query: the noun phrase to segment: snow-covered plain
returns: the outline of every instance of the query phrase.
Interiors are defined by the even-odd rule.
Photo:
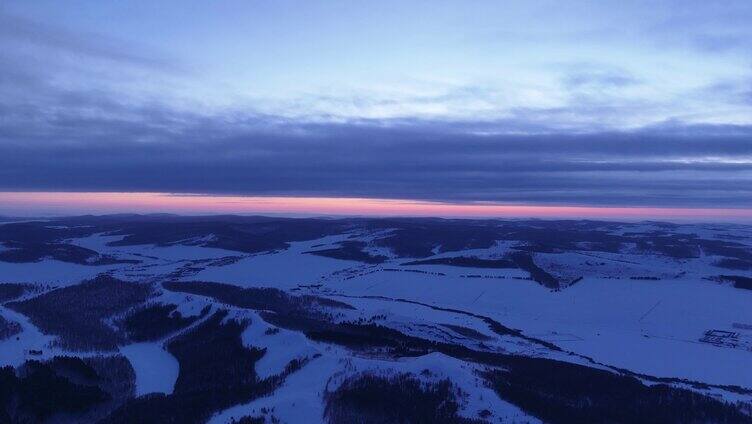
[[[251,287],[274,287],[284,289],[293,288],[300,284],[312,284],[319,283],[321,278],[338,271],[359,266],[358,262],[326,258],[304,253],[308,251],[315,250],[314,246],[333,243],[344,240],[347,236],[333,236],[305,242],[293,242],[288,249],[261,254],[251,255],[235,263],[225,266],[207,268],[193,276],[191,280],[222,282]]]
[[[152,393],[162,393],[169,394],[173,392],[174,384],[178,377],[179,369],[178,361],[168,352],[164,348],[163,343],[157,342],[142,342],[119,347],[120,353],[127,358],[134,370],[136,378],[136,396]]]
[[[53,286],[64,286],[77,283],[83,280],[92,278],[100,274],[119,268],[115,265],[104,265],[100,266],[82,265],[49,259],[45,259],[38,262],[22,263],[0,262],[0,283],[31,283],[48,285]]]

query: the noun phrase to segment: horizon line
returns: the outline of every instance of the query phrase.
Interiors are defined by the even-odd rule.
[[[752,208],[711,208],[632,206],[517,204],[496,202],[456,202],[421,200],[347,197],[228,195],[221,194],[146,192],[0,191],[0,215],[19,217],[56,217],[86,214],[106,214],[131,213],[144,214],[165,213],[202,215],[223,214],[260,214],[314,216],[426,217],[449,218],[550,218],[624,220],[647,220],[656,219],[686,221],[692,220],[706,222],[752,222]]]

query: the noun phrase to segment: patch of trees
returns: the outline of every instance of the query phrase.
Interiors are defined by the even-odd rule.
[[[308,328],[303,331],[307,337],[313,340],[336,344],[355,349],[368,349],[387,348],[389,354],[396,356],[419,356],[428,352],[427,346],[419,339],[411,337],[391,328],[376,324],[361,324],[349,322],[341,323],[319,323],[313,326],[309,321]],[[279,325],[280,321],[276,320],[268,315],[264,315],[264,319],[271,318],[274,325]]]
[[[752,263],[752,249],[748,246],[742,243],[720,240],[710,240],[700,239],[696,241],[702,248],[707,255],[713,255],[722,256],[744,262],[748,263]]]
[[[446,274],[442,272],[436,272],[414,269],[406,269],[388,268],[384,268],[380,271],[389,272],[405,272],[421,274],[428,275],[442,276],[446,276]],[[359,276],[366,275],[364,274],[360,274]]]
[[[89,410],[83,415],[82,419],[76,420],[76,422],[95,422],[109,415],[112,411],[120,406],[133,397],[135,393],[135,373],[129,361],[123,355],[114,355],[110,356],[99,356],[80,358],[97,373],[97,385],[111,396],[111,400],[102,404],[98,404]]]
[[[16,335],[21,332],[21,326],[16,322],[8,320],[0,315],[0,341]]]
[[[59,344],[66,349],[82,351],[89,350],[114,350],[124,339],[122,335],[106,323],[105,320],[147,300],[153,294],[151,285],[123,281],[107,276],[100,276],[94,279],[72,286],[57,289],[27,300],[10,302],[6,306],[29,317],[33,324],[45,333],[59,336]]]
[[[467,257],[461,256],[459,257],[454,257],[438,258],[413,261],[401,264],[402,266],[419,265],[446,265],[460,267],[487,268],[491,269],[518,268],[514,261],[506,259],[484,259],[472,257]]]
[[[551,289],[560,289],[560,283],[555,277],[536,265],[530,253],[524,252],[516,252],[511,255],[511,258],[518,267],[530,273],[531,278],[535,281]]]
[[[633,237],[637,249],[645,252],[654,253],[658,253],[676,259],[690,259],[700,257],[700,250],[695,236],[680,234],[679,235],[666,233],[660,234],[648,235],[644,234]]]
[[[649,386],[630,376],[619,375],[606,371],[558,361],[533,358],[514,357],[504,361],[504,370],[489,370],[482,375],[501,398],[518,406],[528,413],[546,422],[554,424],[597,423],[692,423],[696,422],[731,423],[752,423],[752,417],[742,413],[738,407],[692,391],[661,384]]]
[[[343,322],[335,323],[314,318],[295,315],[281,315],[270,313],[261,313],[262,317],[265,321],[286,329],[303,332],[310,339],[322,342],[340,345],[351,349],[368,351],[370,353],[378,353],[393,357],[411,357],[420,356],[434,352],[438,352],[464,360],[486,360],[482,352],[475,351],[464,346],[430,340],[405,334],[395,329],[378,324],[354,322]]]
[[[730,258],[721,259],[715,263],[716,266],[728,269],[735,270],[752,270],[752,261]]]
[[[93,234],[98,231],[92,227],[74,226],[76,227],[65,227],[46,221],[37,221],[35,222],[26,222],[5,224],[0,226],[0,242],[15,242],[35,244],[49,243],[66,239],[84,237]]]
[[[237,420],[233,419],[230,423],[231,424],[265,424],[266,420],[264,417],[254,417],[246,416],[248,417],[243,417]]]
[[[369,264],[379,264],[386,261],[387,257],[380,255],[371,255],[363,250],[366,246],[365,242],[357,241],[344,241],[336,248],[308,251],[303,253],[336,259],[356,261]]]
[[[457,390],[448,379],[425,384],[410,374],[400,374],[392,376],[380,376],[366,373],[347,379],[335,391],[326,393],[325,398],[326,405],[324,415],[329,424],[347,424],[351,423],[372,424],[392,423],[437,424],[460,424],[479,423],[484,421],[469,419],[458,415],[459,405],[457,398]]]
[[[26,284],[10,283],[0,283],[0,303],[7,301],[12,300],[21,296],[27,292],[32,286]]]
[[[721,275],[720,278],[733,283],[735,288],[745,289],[748,290],[752,290],[752,278],[748,277],[733,275]]]
[[[39,422],[49,419],[55,422],[95,422],[133,394],[135,377],[128,361],[122,356],[101,356],[85,358],[58,356],[44,362],[36,361],[27,361],[17,369],[10,367],[0,368],[0,422],[26,423]]]
[[[526,335],[519,330],[507,327],[490,317],[458,309],[442,307],[412,300],[400,298],[393,298],[382,296],[365,296],[365,298],[378,299],[409,304],[417,305],[435,310],[447,312],[473,317],[481,320],[488,325],[491,330],[496,334],[502,336],[510,336],[519,338],[555,351],[562,351],[559,347],[550,342],[532,337]],[[312,329],[330,328],[331,323],[321,320],[327,316],[314,316],[302,314],[290,314],[286,315],[274,314],[262,312],[262,317],[269,323],[279,322],[281,327],[304,331]]]
[[[265,350],[245,348],[240,337],[247,323],[226,319],[228,312],[220,310],[184,334],[180,335],[167,344],[167,349],[178,361],[181,368],[172,395],[154,394],[130,400],[104,421],[112,423],[155,422],[192,423],[205,422],[213,412],[244,402],[272,392],[280,382],[280,378],[259,379],[254,369],[255,363],[264,355]]]
[[[475,221],[465,222],[449,220],[434,220],[406,219],[404,220],[390,220],[370,221],[374,227],[396,228],[391,234],[375,241],[377,245],[388,248],[400,257],[425,258],[435,254],[434,249],[438,248],[439,252],[458,251],[467,249],[486,248],[493,246],[497,239],[497,234],[491,221]]]
[[[480,341],[487,341],[492,340],[492,338],[474,329],[462,326],[451,324],[440,324],[444,327],[448,328],[456,333],[468,338]]]
[[[309,316],[300,314],[278,314],[270,312],[262,312],[261,316],[266,322],[285,329],[302,332],[310,339],[322,342],[335,344],[356,350],[363,350],[395,357],[421,356],[433,352],[440,352],[463,359],[476,352],[459,345],[437,342],[408,335],[389,327],[373,323],[355,322],[331,322],[322,317]]]
[[[103,403],[112,399],[111,395],[104,391],[96,385],[76,383],[56,371],[56,365],[54,360],[50,363],[34,361],[27,361],[17,372],[11,367],[0,368],[0,422],[40,422],[56,414],[66,413],[71,414],[82,413],[95,405]],[[82,362],[73,366],[83,368],[86,374],[90,369]],[[88,380],[88,375],[81,378]],[[74,361],[70,360],[68,365]]]
[[[619,224],[599,222],[577,221],[514,221],[492,220],[449,220],[427,219],[382,219],[377,221],[369,221],[369,225],[381,229],[396,229],[389,236],[376,240],[377,244],[390,248],[399,255],[404,257],[423,258],[431,256],[437,251],[441,253],[460,250],[489,248],[501,240],[520,242],[519,250],[552,253],[569,250],[584,250],[618,252],[626,241],[624,237],[608,233],[619,228]]]
[[[580,276],[581,277],[578,277],[569,282],[569,284],[567,285],[571,286],[583,280],[584,277]]]
[[[177,306],[173,304],[152,303],[135,309],[130,312],[123,318],[117,321],[118,326],[126,333],[126,337],[131,341],[138,342],[159,340],[192,324],[198,319],[206,315],[209,311],[209,307],[205,308],[199,316],[195,316],[183,317],[181,313],[177,310]]]
[[[83,247],[64,243],[39,243],[17,242],[13,241],[4,243],[11,249],[0,251],[0,261],[18,263],[35,262],[49,258],[64,262],[73,263],[84,265],[103,265],[119,263],[137,263],[140,261],[132,260],[121,260],[105,255],[101,255],[97,252]]]
[[[247,309],[273,311],[278,313],[305,312],[314,313],[314,309],[321,306],[330,308],[355,309],[350,305],[338,301],[310,295],[294,296],[276,288],[243,288],[228,284],[208,282],[166,282],[162,285],[167,290],[211,297],[226,304]]]

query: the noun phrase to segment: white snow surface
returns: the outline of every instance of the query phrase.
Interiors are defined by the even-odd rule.
[[[8,282],[41,284],[55,286],[65,286],[78,283],[83,280],[92,278],[100,274],[117,268],[119,265],[106,265],[100,266],[82,265],[58,261],[56,260],[46,259],[38,262],[24,263],[12,263],[0,261],[0,283]]]
[[[0,341],[0,367],[5,366],[11,366],[16,367],[22,364],[25,360],[32,359],[47,358],[52,356],[48,348],[48,344],[55,339],[53,337],[45,335],[34,326],[27,317],[1,305],[0,308],[0,314],[9,321],[13,321],[20,324],[22,331],[18,334]],[[41,351],[42,355],[32,355],[29,351]]]
[[[127,358],[134,370],[136,378],[136,396],[152,393],[159,393],[172,394],[179,372],[179,364],[176,358],[170,354],[160,342],[142,342],[119,347],[121,354]]]
[[[461,309],[489,316],[509,327],[520,329],[527,335],[550,341],[562,347],[604,363],[660,377],[677,377],[718,384],[752,387],[752,372],[740,372],[739,364],[752,360],[752,352],[710,345],[698,341],[706,330],[715,329],[730,330],[734,323],[752,323],[752,292],[704,281],[681,279],[665,281],[649,281],[614,279],[586,279],[560,292],[553,292],[531,281],[509,279],[503,280],[472,279],[403,273],[373,273],[347,282],[340,290],[351,295],[374,295],[415,300],[438,306]]]
[[[290,243],[289,249],[263,254],[252,255],[228,266],[207,268],[189,279],[197,281],[208,281],[232,283],[240,286],[259,287],[263,286],[287,289],[303,284],[319,283],[320,277],[345,269],[360,266],[358,262],[335,259],[303,253],[314,249],[317,244],[329,244],[345,239],[347,235],[337,235],[311,241]]]
[[[265,334],[265,332],[273,327],[266,324],[256,314],[251,323],[242,335],[243,345],[266,349],[266,353],[255,365],[256,372],[261,379],[281,373],[292,359],[298,359],[312,356],[318,352],[313,343],[308,340],[302,333],[281,329],[277,329],[275,334]]]

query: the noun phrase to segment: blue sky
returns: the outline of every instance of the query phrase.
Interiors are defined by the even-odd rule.
[[[746,207],[752,204],[752,29],[752,3],[745,1],[379,1],[162,1],[9,1],[0,6],[0,190],[139,190],[415,198],[437,200],[594,204]]]

